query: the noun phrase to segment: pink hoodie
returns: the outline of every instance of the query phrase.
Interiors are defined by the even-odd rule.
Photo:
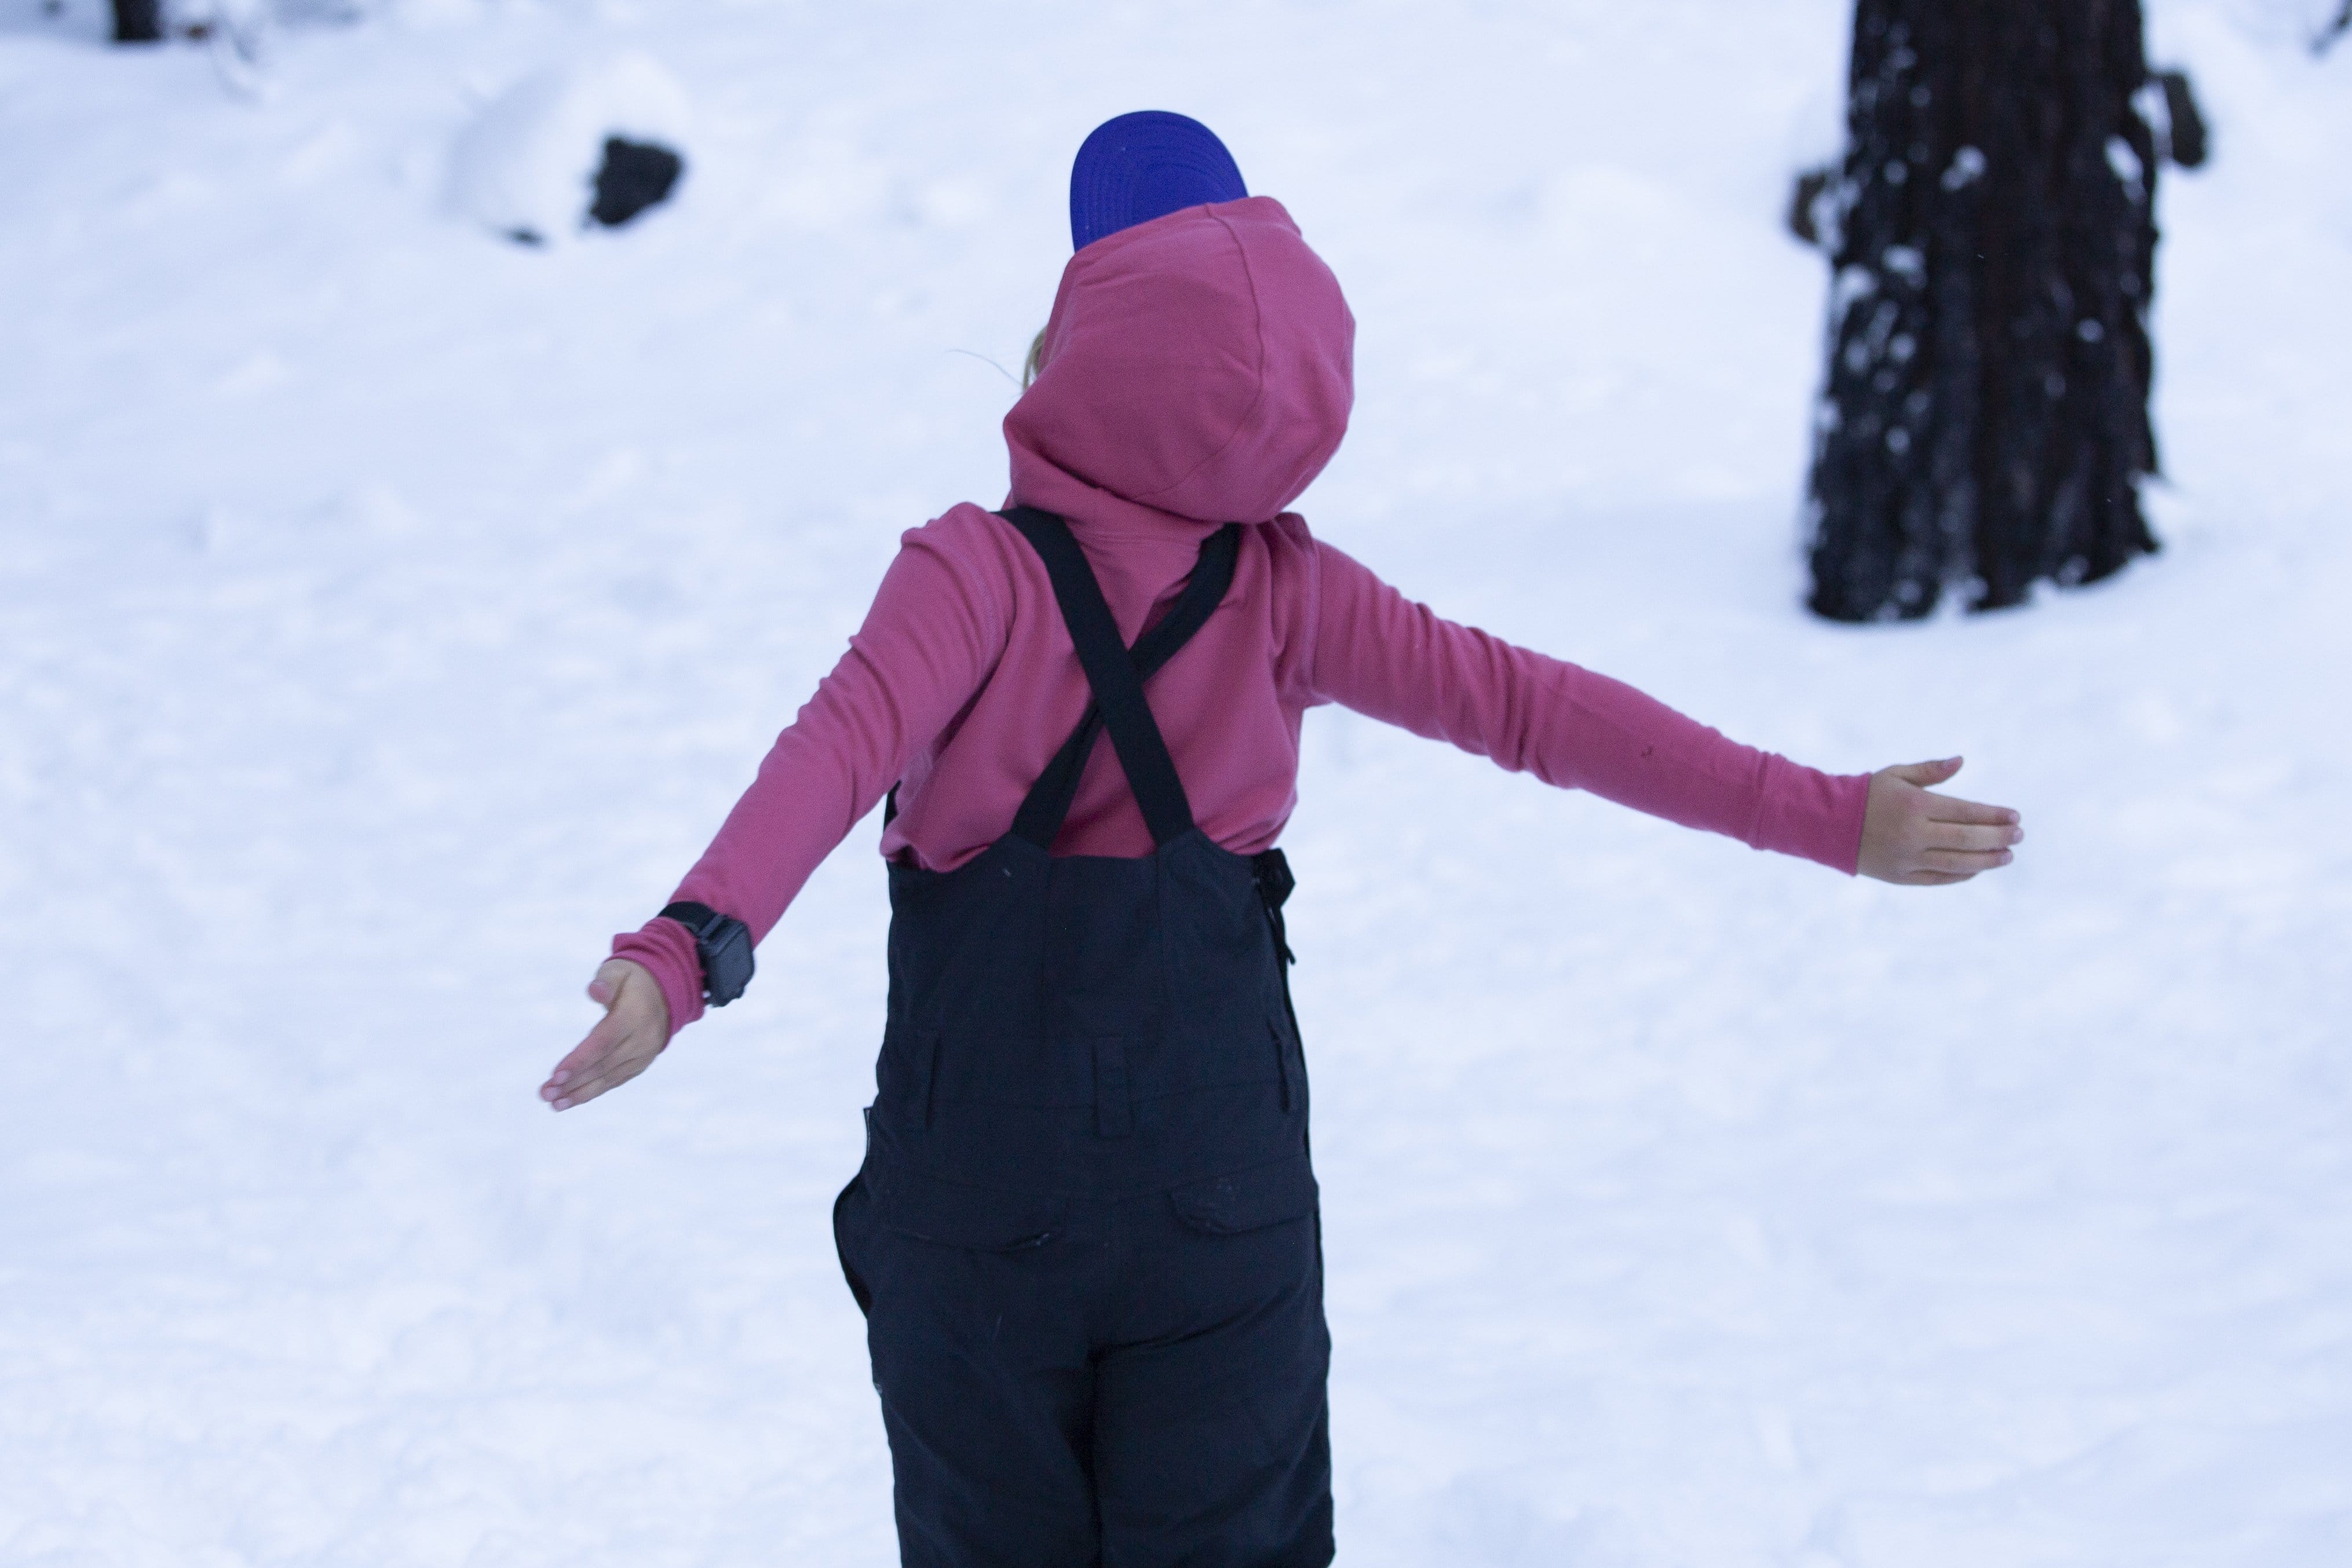
[[[1274,844],[1292,811],[1303,712],[1328,701],[1644,811],[1853,873],[1857,858],[1868,776],[1830,776],[1733,742],[1620,683],[1438,618],[1283,513],[1338,449],[1350,408],[1353,321],[1337,283],[1276,201],[1258,197],[1176,213],[1089,245],[1066,266],[1046,329],[1042,372],[1005,418],[1013,500],[1066,517],[1093,567],[1124,636],[1132,642],[1180,591],[1207,531],[1228,519],[1247,522],[1232,588],[1205,625],[1148,688],[1201,827],[1227,850],[1250,854]],[[967,503],[908,533],[850,649],[772,748],[752,782],[675,894],[739,916],[763,938],[817,864],[897,781],[899,813],[881,835],[882,854],[951,871],[1003,834],[1030,787],[1080,718],[1089,696],[1041,560],[1009,523]],[[1152,842],[1108,744],[1096,747],[1055,852],[1139,856]],[[678,1029],[702,1014],[698,963],[685,928],[658,918],[613,946],[655,975]]]

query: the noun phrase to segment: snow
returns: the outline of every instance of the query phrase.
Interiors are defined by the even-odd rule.
[[[2150,55],[2189,68],[2216,130],[2209,169],[2159,178],[2158,559],[2014,614],[1854,630],[1806,620],[1793,542],[1829,278],[1782,233],[1789,128],[1841,78],[1842,5],[1120,5],[437,0],[279,37],[266,100],[230,99],[199,49],[101,50],[102,6],[0,0],[0,941],[15,1005],[0,1126],[0,1563],[33,1565],[882,1563],[892,1560],[887,1454],[825,1211],[855,1165],[880,1013],[884,903],[866,823],[768,941],[752,990],[611,1099],[551,1117],[531,1091],[593,1014],[578,994],[612,934],[656,908],[856,622],[901,528],[1003,484],[997,422],[1064,256],[1066,158],[1092,124],[1138,106],[1201,115],[1333,261],[1361,322],[1352,436],[1302,507],[1321,530],[1445,612],[1620,675],[1738,736],[1841,770],[1962,751],[1958,791],[2021,807],[2030,835],[2013,869],[1940,893],[1856,883],[1539,787],[1340,712],[1309,720],[1292,918],[1326,1200],[1339,1533],[1347,1563],[1811,1568],[2333,1566],[2352,1560],[2351,838],[2343,431],[2352,426],[2350,54],[2313,61],[2278,0],[2156,0]],[[627,229],[527,251],[445,208],[453,149],[513,83],[635,54],[660,60],[695,115],[694,169],[673,204]]]

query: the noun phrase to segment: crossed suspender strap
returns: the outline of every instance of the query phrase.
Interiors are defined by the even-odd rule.
[[[1034,508],[1018,506],[1001,514],[1024,534],[1043,560],[1094,697],[1079,725],[1037,781],[1017,814],[1012,831],[1029,842],[1048,850],[1067,813],[1097,737],[1106,728],[1156,845],[1165,845],[1194,826],[1189,800],[1144,695],[1143,684],[1204,624],[1230,586],[1238,553],[1240,525],[1227,524],[1205,539],[1192,576],[1170,612],[1131,648],[1127,647],[1082,550],[1061,517]]]

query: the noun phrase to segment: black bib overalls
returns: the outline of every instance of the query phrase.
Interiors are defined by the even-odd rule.
[[[1307,1149],[1305,1067],[1287,1000],[1278,904],[1288,884],[1278,854],[1238,857],[1202,833],[1143,694],[1143,683],[1215,610],[1232,579],[1240,529],[1213,535],[1178,602],[1131,650],[1123,645],[1085,557],[1061,518],[1022,507],[1005,514],[1044,558],[1095,702],[1001,840],[952,873],[892,865],[888,1016],[863,1168],[835,1206],[835,1239],[862,1308],[891,1449],[903,1563],[931,1568],[1320,1567],[1332,1554],[1319,1219]],[[1048,854],[1093,744],[1106,727],[1157,847],[1139,859]]]

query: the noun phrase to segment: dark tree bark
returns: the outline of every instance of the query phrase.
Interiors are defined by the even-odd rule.
[[[2177,70],[2158,72],[2151,79],[2158,90],[2164,106],[2159,150],[2163,159],[2186,170],[2202,168],[2210,154],[2210,137],[2203,115],[2186,73]]]
[[[2147,406],[2151,365],[2146,322],[2152,290],[2154,136],[2132,101],[2147,82],[2138,0],[1858,0],[1850,78],[1849,151],[1827,197],[1834,265],[1826,384],[1819,407],[1811,494],[1811,610],[1841,622],[1925,616],[1948,587],[1979,611],[2021,603],[2039,579],[2070,585],[2102,579],[2157,545],[2138,507],[2137,482],[2158,467]]]
[[[140,43],[163,41],[165,35],[163,0],[113,0],[114,41],[118,43]]]

